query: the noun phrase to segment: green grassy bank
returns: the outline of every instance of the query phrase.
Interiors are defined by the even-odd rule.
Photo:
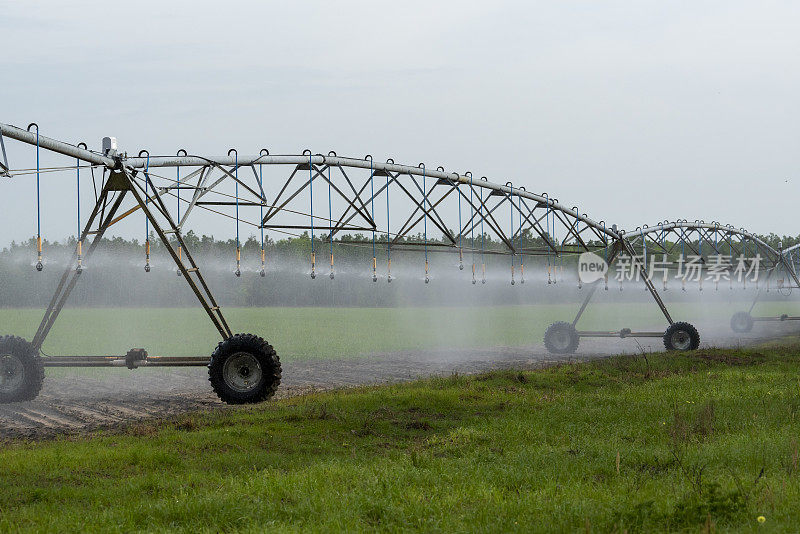
[[[290,531],[356,531],[416,529],[426,531],[701,531],[792,532],[800,522],[800,423],[800,343],[744,350],[710,350],[693,353],[626,356],[532,372],[510,372],[432,379],[407,384],[334,392],[138,425],[123,431],[37,443],[7,442],[0,451],[0,530],[67,531],[75,530]]]

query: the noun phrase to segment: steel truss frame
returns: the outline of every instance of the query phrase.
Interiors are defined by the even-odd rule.
[[[793,288],[800,288],[796,274],[797,272],[793,259],[793,255],[800,249],[800,243],[799,243],[788,248],[779,250],[782,261],[769,272],[767,280],[767,289],[760,287],[747,311],[735,313],[731,320],[731,326],[734,331],[742,333],[750,331],[754,323],[761,322],[775,322],[800,321],[800,316],[786,314],[782,314],[778,316],[754,316],[753,311],[765,292],[769,292],[769,281],[772,275],[777,272],[779,267],[783,267],[787,274],[791,277],[794,284],[787,285],[784,280],[778,280],[776,285],[778,291],[788,290],[790,293]],[[740,318],[745,315],[749,320],[745,319],[744,328],[736,325],[736,320],[738,316]]]
[[[297,155],[273,155],[264,149],[257,155],[240,155],[233,149],[224,157],[202,157],[181,151],[175,156],[151,156],[144,150],[136,158],[113,152],[99,153],[0,123],[0,140],[6,137],[109,170],[91,217],[78,242],[94,236],[85,258],[87,262],[107,229],[141,209],[223,339],[231,337],[231,330],[181,235],[192,213],[201,208],[234,219],[257,229],[293,235],[300,231],[322,231],[329,242],[347,244],[341,236],[347,232],[372,233],[374,242],[387,250],[386,278],[391,281],[390,249],[426,251],[426,282],[428,251],[457,252],[461,269],[465,250],[472,253],[473,284],[476,270],[475,254],[506,254],[512,258],[511,280],[514,284],[514,262],[518,257],[521,279],[524,283],[523,259],[527,256],[546,256],[555,259],[588,251],[607,250],[609,265],[622,252],[635,256],[637,232],[625,233],[570,208],[544,193],[536,194],[508,182],[503,185],[467,173],[447,172],[441,167],[431,171],[423,163],[416,166],[396,164],[392,159],[379,163],[370,156],[353,158],[307,152]],[[39,351],[79,277],[82,258],[78,249],[71,259],[33,341]],[[155,364],[202,365],[209,359],[159,359],[134,350],[135,355],[57,358],[48,358],[55,365],[130,365]],[[640,242],[645,245],[649,236],[677,235],[676,229],[714,230],[745,237],[770,252],[775,252],[750,233],[724,226],[680,222],[639,229]],[[313,184],[324,185],[342,207],[321,215],[313,210]],[[643,282],[670,326],[674,322],[659,293],[645,269]],[[188,191],[181,218],[173,218],[163,199],[179,195],[181,191]],[[474,245],[474,233],[480,228],[480,235],[495,236],[504,248],[486,251]],[[625,329],[622,333],[580,332],[581,336],[655,336],[652,332],[635,333]],[[458,223],[454,232],[443,207],[458,205]],[[593,284],[572,324],[576,325],[600,283]],[[181,177],[171,178],[158,174],[164,169],[185,169]],[[386,224],[375,214],[375,204],[386,202]],[[239,216],[240,210],[260,210],[255,222]],[[441,240],[428,238],[428,224],[442,236]],[[537,246],[524,246],[524,235],[534,236]],[[390,208],[390,202],[396,205],[402,199],[400,218]],[[125,200],[133,200],[133,206],[119,214]],[[377,258],[373,257],[373,280],[377,280]],[[262,172],[265,166],[274,175],[264,180]],[[312,250],[311,271],[314,277],[316,261]],[[4,159],[2,172],[13,174]],[[237,188],[235,196],[225,192],[232,185]],[[419,242],[420,229],[424,229],[424,240]],[[700,235],[700,245],[709,239]],[[331,253],[331,278],[333,274],[333,257]],[[681,242],[688,243],[684,231]]]
[[[778,268],[783,267],[792,278],[796,287],[800,287],[800,281],[795,270],[784,254],[772,247],[757,236],[743,229],[714,222],[709,223],[699,220],[691,222],[684,219],[673,222],[665,221],[656,225],[639,227],[632,231],[620,231],[623,249],[616,249],[608,261],[609,266],[622,250],[629,254],[641,270],[642,275],[649,289],[653,282],[647,270],[647,250],[654,256],[661,254],[670,257],[687,252],[696,256],[705,264],[708,256],[713,255],[737,257],[752,252],[762,256],[769,279]],[[577,331],[578,337],[662,337],[665,333],[652,331],[634,332],[627,328],[616,331]],[[601,281],[597,281],[592,285],[572,323],[575,327],[592,298]],[[674,323],[662,301],[658,299],[659,304],[670,325]],[[666,291],[667,270],[664,270],[663,284]],[[637,256],[637,248],[644,253]],[[606,276],[604,288],[608,289]]]

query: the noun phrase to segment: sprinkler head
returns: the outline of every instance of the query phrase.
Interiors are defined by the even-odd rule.
[[[513,279],[512,278],[511,283],[512,286],[515,285],[515,280]]]
[[[236,277],[240,277],[241,275],[241,270],[238,268],[237,268],[234,273]]]
[[[521,279],[520,283],[523,284],[525,283],[525,279],[523,279],[525,278]]]
[[[460,263],[459,266],[459,270],[463,270],[464,268],[464,267],[463,263]]]
[[[263,267],[259,272],[260,277],[265,277],[265,270]]]
[[[486,279],[482,279],[481,283],[484,284],[486,284]]]
[[[428,284],[430,281],[429,277],[427,275],[425,278],[425,284]]]
[[[38,261],[35,266],[36,270],[40,272],[43,270],[43,263],[40,261]]]
[[[476,284],[476,280],[474,279],[473,278],[471,282],[474,286]]]
[[[76,272],[77,274],[81,274],[83,270],[83,269],[82,265],[78,265],[77,267],[76,265]]]
[[[147,274],[148,273],[151,271],[151,268],[149,263],[144,266],[144,269]]]
[[[316,277],[316,273],[312,271],[310,277],[311,275],[311,279],[315,279]]]
[[[377,282],[377,275],[373,273],[372,277],[372,281],[375,282]]]
[[[387,280],[388,283],[391,283],[393,279],[391,275],[388,275]]]
[[[335,277],[334,273],[335,272],[331,271],[329,276],[332,281]]]

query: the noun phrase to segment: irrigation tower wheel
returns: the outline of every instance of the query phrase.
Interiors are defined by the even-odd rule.
[[[752,330],[754,323],[752,316],[747,312],[736,312],[732,317],[730,323],[731,328],[734,332],[739,333],[744,333],[749,332]]]
[[[263,402],[274,395],[281,380],[281,364],[274,348],[262,338],[251,334],[237,334],[218,344],[209,362],[209,379],[214,390],[221,400],[229,404],[245,404]]]
[[[557,354],[570,354],[576,352],[579,342],[579,337],[576,329],[572,323],[560,321],[554,323],[548,327],[545,333],[544,340],[545,346],[550,353]]]
[[[670,351],[684,351],[695,350],[699,347],[700,339],[699,333],[695,327],[689,323],[685,322],[676,322],[669,326],[664,333],[663,340],[665,348]]]
[[[32,400],[37,397],[42,387],[44,379],[44,368],[41,360],[37,352],[29,342],[22,338],[14,336],[2,336],[0,340],[0,404]]]

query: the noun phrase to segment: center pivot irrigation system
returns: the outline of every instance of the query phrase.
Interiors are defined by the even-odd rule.
[[[261,277],[265,276],[266,254],[264,244],[270,233],[293,236],[310,232],[310,278],[318,278],[317,254],[329,255],[328,277],[334,279],[334,245],[372,247],[372,282],[392,282],[392,251],[412,250],[424,255],[424,283],[430,283],[429,253],[442,252],[458,255],[458,270],[471,263],[471,284],[486,283],[486,257],[492,253],[508,256],[511,284],[525,284],[524,262],[534,256],[547,264],[548,283],[557,283],[564,258],[587,252],[603,254],[609,265],[622,253],[630,255],[642,268],[644,283],[669,324],[665,332],[601,332],[577,331],[577,323],[603,279],[593,283],[573,323],[554,323],[547,331],[544,342],[550,352],[567,353],[575,351],[580,337],[663,337],[666,349],[689,350],[697,348],[700,336],[691,324],[673,320],[646,270],[647,253],[638,257],[636,248],[659,247],[667,254],[681,247],[707,248],[727,245],[741,251],[750,244],[769,257],[774,265],[784,265],[797,285],[795,273],[785,257],[749,233],[716,224],[676,222],[638,230],[629,234],[592,219],[544,193],[538,195],[508,182],[504,185],[442,169],[375,161],[372,157],[350,158],[329,154],[272,155],[265,148],[256,155],[241,155],[233,148],[223,157],[196,156],[182,149],[174,156],[152,156],[144,149],[135,157],[117,151],[115,138],[104,138],[101,152],[41,136],[35,123],[24,129],[0,123],[0,174],[11,178],[35,172],[37,209],[37,270],[44,270],[41,228],[41,180],[44,173],[70,173],[75,178],[78,198],[76,246],[32,341],[13,336],[0,337],[0,403],[36,398],[44,380],[44,367],[153,366],[208,366],[211,385],[220,398],[229,403],[255,403],[273,396],[281,379],[281,364],[273,347],[256,334],[234,334],[182,235],[192,214],[205,211],[229,220],[236,233],[235,276],[241,276],[240,226],[257,229],[261,237]],[[132,349],[124,355],[41,356],[41,348],[83,271],[107,230],[127,217],[142,217],[145,231],[144,270],[150,272],[150,231],[157,235],[222,338],[210,357],[170,357],[150,355],[143,349]],[[7,160],[4,139],[15,140],[36,147],[36,168],[12,170]],[[81,170],[91,172],[94,208],[84,222],[80,214]],[[42,168],[40,164],[41,150],[70,158],[68,166]],[[486,247],[486,241],[497,239],[503,248]],[[354,241],[352,234],[370,237]]]
[[[592,285],[572,322],[557,322],[550,326],[545,335],[545,344],[550,352],[563,354],[575,352],[581,337],[662,337],[667,350],[694,350],[699,346],[700,338],[698,331],[692,324],[674,321],[653,284],[661,282],[663,292],[668,290],[670,282],[680,278],[681,290],[686,291],[687,280],[693,280],[702,292],[705,276],[696,269],[696,276],[686,276],[689,269],[703,266],[715,268],[720,275],[713,284],[715,290],[719,288],[720,280],[725,280],[732,290],[734,282],[732,265],[712,264],[712,258],[734,261],[738,258],[757,257],[760,268],[767,273],[766,285],[768,290],[770,278],[777,272],[783,273],[793,281],[787,285],[783,279],[780,285],[785,291],[800,286],[790,255],[776,250],[757,236],[740,228],[713,222],[679,220],[674,222],[666,221],[653,226],[638,227],[632,232],[619,231],[620,237],[606,259],[609,266],[622,252],[629,254],[629,258],[634,264],[628,272],[637,272],[656,301],[669,325],[665,332],[651,331],[636,332],[626,328],[616,331],[578,331],[577,324],[601,283],[608,290],[608,271],[605,277]],[[737,332],[749,331],[740,326],[744,317],[752,321],[749,312],[733,314],[731,328]],[[764,318],[759,320],[787,320],[785,315],[780,318]],[[687,257],[693,258],[693,268],[685,261]],[[747,276],[741,277],[741,284],[747,284]],[[764,289],[760,287],[753,305]]]
[[[775,290],[785,295],[789,295],[794,287],[797,287],[795,274],[798,270],[798,260],[800,260],[800,243],[781,251],[783,261],[778,264],[775,269],[769,271],[765,286],[760,287],[748,310],[735,313],[731,319],[730,325],[733,331],[739,333],[746,333],[752,330],[756,322],[771,322],[800,321],[800,316],[784,314],[777,316],[754,316],[753,311],[763,295],[770,291],[770,281],[774,274],[781,277],[775,280]]]

